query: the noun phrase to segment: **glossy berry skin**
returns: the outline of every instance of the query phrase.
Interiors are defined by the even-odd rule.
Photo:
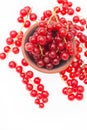
[[[10,61],[8,65],[10,69],[11,68],[16,68],[16,62],[14,61]]]
[[[18,33],[14,30],[10,31],[10,36],[11,38],[15,38],[16,37]]]
[[[23,69],[23,67],[19,65],[17,66],[16,67],[16,71],[21,74]]]
[[[39,91],[43,91],[44,89],[44,85],[40,84],[38,84],[37,89]]]
[[[17,19],[17,20],[19,23],[23,23],[24,22],[24,18],[21,16],[20,15]]]
[[[4,48],[4,52],[8,53],[9,52],[11,48],[9,46],[5,46]]]
[[[31,91],[33,89],[33,85],[29,83],[26,85],[26,89],[29,91]]]
[[[27,15],[27,11],[25,9],[21,9],[20,11],[20,15],[23,17],[25,17]]]
[[[72,101],[75,99],[75,95],[74,94],[70,94],[69,96],[68,94],[68,98],[71,102]]]
[[[12,51],[14,54],[18,54],[19,52],[19,48],[18,47],[14,47],[13,46]]]
[[[35,21],[37,19],[37,15],[35,13],[31,13],[30,15],[30,19],[31,21]]]
[[[40,103],[39,106],[39,108],[44,108],[44,103]]]
[[[34,80],[35,85],[36,84],[40,84],[41,80],[39,77],[35,77]]]
[[[1,54],[0,52],[0,59],[2,60],[6,59],[6,55],[3,51]]]
[[[78,100],[82,100],[83,98],[83,94],[81,93],[77,93],[75,98]]]
[[[12,45],[13,43],[13,38],[9,37],[6,39],[6,43],[9,45]]]
[[[33,78],[34,74],[31,70],[28,70],[25,74],[29,79],[32,78]]]
[[[36,97],[37,95],[37,91],[36,90],[32,90],[30,93],[30,94],[32,97]]]
[[[30,23],[31,24],[29,20],[26,20],[24,24],[25,29],[26,28],[30,27]]]

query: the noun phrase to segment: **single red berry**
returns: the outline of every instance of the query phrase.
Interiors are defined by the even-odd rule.
[[[69,56],[70,55],[66,52],[63,52],[61,55],[61,59],[66,61],[67,59],[68,61]]]
[[[6,43],[9,45],[12,45],[14,41],[13,42],[13,38],[9,37],[6,39]]]
[[[46,39],[46,37],[41,35],[38,35],[37,39],[37,43],[44,46],[45,45],[47,44]]]
[[[17,19],[17,20],[19,23],[23,23],[24,22],[24,18],[21,16],[20,15]]]
[[[26,73],[26,75],[28,78],[32,78],[34,75],[34,73],[30,70],[29,72],[29,69]]]
[[[16,67],[16,71],[19,73],[22,73],[23,67],[19,65]]]
[[[81,7],[77,6],[76,9],[77,12],[80,12],[81,11]]]
[[[43,91],[44,89],[44,85],[42,84],[38,84],[37,89],[39,91]]]
[[[27,13],[28,14],[31,9],[31,7],[29,6],[25,6],[24,8]]]
[[[20,77],[24,78],[25,77],[25,73],[23,71],[21,74],[20,72]]]
[[[40,104],[40,100],[36,98],[35,100],[35,104]]]
[[[40,84],[41,80],[39,77],[35,77],[34,80],[35,85],[36,84]]]
[[[75,97],[77,100],[82,100],[83,98],[83,94],[81,93],[77,93]]]
[[[42,98],[43,103],[47,103],[48,102],[48,98]]]
[[[31,23],[29,22],[31,21],[27,20],[24,22],[24,27],[27,28],[29,27]]]
[[[20,40],[16,40],[15,43],[15,44],[17,47],[21,47],[21,41]]]
[[[34,44],[27,42],[25,45],[25,50],[31,52],[32,52],[34,48]]]
[[[24,66],[28,66],[29,65],[25,59],[24,57],[21,61],[22,65]]]
[[[86,23],[86,21],[83,17],[83,19],[80,19],[80,23],[83,25],[87,24]]]
[[[10,68],[16,68],[16,62],[14,61],[10,61],[8,65]]]
[[[27,14],[26,10],[24,8],[20,10],[20,15],[23,17],[25,17]]]
[[[87,57],[87,51],[85,51],[84,54],[85,57]]]
[[[35,90],[31,90],[30,94],[32,97],[36,97],[37,95],[37,91]]]
[[[30,83],[29,82],[26,86],[26,89],[30,91],[33,89],[33,85]]]
[[[65,95],[67,95],[67,87],[65,87],[62,89],[62,93]]]
[[[84,92],[84,87],[82,85],[78,85],[77,90],[78,93]]]
[[[27,85],[29,81],[29,79],[24,77],[23,76],[22,82]],[[20,73],[21,73],[21,72],[20,71]]]
[[[30,15],[30,19],[31,21],[35,21],[37,19],[37,15],[35,13],[31,13]]]
[[[0,59],[3,60],[6,58],[6,54],[3,52],[1,53],[0,54]]]
[[[48,91],[44,91],[46,90],[42,91],[42,96],[46,98],[50,95],[49,94]]]
[[[42,99],[42,93],[38,93],[37,95],[37,99]]]
[[[84,84],[87,84],[87,78],[84,79]]]
[[[69,94],[68,97],[69,100],[72,101],[75,99],[75,95],[73,94]]]
[[[44,108],[44,103],[39,103],[39,108]]]
[[[73,18],[73,22],[78,23],[80,19],[79,20],[79,16],[74,16]]]
[[[9,46],[5,46],[4,48],[4,52],[8,53],[9,52],[11,48]]]
[[[14,47],[13,46],[12,51],[14,54],[18,54],[19,52],[19,48],[18,47]]]
[[[47,18],[51,16],[52,15],[52,11],[51,10],[47,10],[43,12],[44,17]]]
[[[14,30],[10,31],[10,36],[11,38],[15,38],[16,37],[18,33]]]
[[[74,13],[74,9],[73,8],[69,8],[68,11],[68,15],[73,15]]]

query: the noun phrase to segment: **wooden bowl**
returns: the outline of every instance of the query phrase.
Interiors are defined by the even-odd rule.
[[[51,70],[45,69],[47,68],[42,68],[38,67],[32,59],[29,54],[25,49],[25,43],[29,41],[29,37],[32,36],[38,26],[38,23],[35,24],[28,28],[24,35],[22,42],[22,52],[24,57],[31,67],[32,67],[36,70],[44,73],[49,73],[47,74],[62,72],[60,71],[64,70],[70,65],[74,58],[75,54],[74,52],[74,55],[70,57],[67,61],[63,61],[58,65],[52,69]],[[74,43],[74,47],[75,49],[75,45]]]

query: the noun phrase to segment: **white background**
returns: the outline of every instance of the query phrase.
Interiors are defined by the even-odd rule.
[[[15,57],[9,54],[8,58],[4,61],[0,61],[0,130],[43,130],[47,129],[48,130],[52,129],[57,130],[87,130],[87,89],[85,86],[84,100],[79,102],[77,101],[71,102],[67,100],[67,97],[62,94],[62,88],[66,86],[65,85],[61,79],[58,74],[48,75],[38,72],[29,67],[29,69],[33,70],[35,74],[35,76],[39,76],[42,78],[42,82],[44,83],[46,87],[45,87],[49,92],[50,93],[49,100],[44,109],[40,109],[34,104],[34,100],[30,96],[28,92],[26,91],[24,83],[23,85],[18,74],[17,75],[15,71],[9,69],[7,64],[10,59],[19,61],[22,55],[21,53],[19,57],[16,56],[16,60]],[[5,40],[9,35],[10,30],[14,29],[18,30],[20,26],[17,22],[17,18],[19,15],[19,10],[25,6],[28,5],[32,7],[33,7],[33,11],[37,13],[39,17],[45,9],[52,9],[52,7],[56,5],[56,0],[4,0],[0,1],[0,52],[2,49],[6,44],[5,45]],[[75,6],[79,4],[82,8],[81,16],[82,15],[87,16],[86,12],[87,12],[86,6],[87,4],[86,0],[72,0]]]

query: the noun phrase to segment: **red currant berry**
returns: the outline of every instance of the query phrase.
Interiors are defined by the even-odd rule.
[[[44,89],[44,85],[42,84],[38,84],[37,89],[39,91],[43,91]]]
[[[18,66],[17,65],[16,70],[18,73],[22,73],[23,68],[21,67],[23,66]]]
[[[20,15],[17,19],[17,20],[19,23],[23,23],[24,22],[24,18],[21,16]]]
[[[6,39],[6,43],[9,45],[12,45],[14,41],[13,40],[11,37],[9,37]]]
[[[28,65],[27,61],[23,58],[21,61],[22,65],[24,66],[28,66]]]
[[[19,48],[18,47],[14,47],[13,46],[12,51],[14,54],[18,54],[19,52]]]
[[[23,17],[27,15],[27,13],[25,9],[21,9],[20,11],[20,15]]]
[[[27,28],[29,27],[31,23],[29,22],[31,21],[27,20],[24,22],[24,27]]]
[[[15,43],[15,44],[17,47],[21,47],[21,41],[20,40],[16,40]]]
[[[35,100],[35,104],[40,104],[40,100],[36,98]]]
[[[77,93],[75,97],[77,100],[82,100],[83,98],[83,94],[81,93]]]
[[[78,85],[77,90],[78,93],[84,92],[84,87],[82,85]]]
[[[14,61],[10,61],[8,65],[10,68],[16,68],[16,62]]]
[[[42,91],[42,96],[46,98],[50,95],[49,94],[48,91],[44,91],[46,90]]]
[[[26,10],[27,14],[28,14],[31,9],[31,7],[29,6],[25,6],[24,9]]]
[[[28,78],[32,78],[34,75],[35,74],[31,71],[28,71],[27,70],[26,75]]]
[[[72,101],[75,99],[75,95],[73,94],[69,94],[68,97],[69,100]]]
[[[35,77],[34,80],[35,85],[36,84],[40,84],[41,80],[39,77]]]
[[[30,19],[31,21],[35,21],[37,19],[37,15],[35,13],[31,13],[30,15]]]
[[[79,13],[81,9],[78,5],[76,8],[77,13],[78,11]]]
[[[68,15],[73,15],[74,13],[74,9],[73,8],[69,8],[68,11]]]
[[[4,48],[4,52],[8,53],[9,52],[11,48],[9,46],[5,46]]]
[[[0,54],[0,59],[3,60],[6,58],[6,54],[3,52],[1,53]]]
[[[30,94],[32,97],[36,97],[37,95],[37,91],[35,90],[31,90]]]
[[[11,38],[15,38],[16,37],[18,33],[14,30],[10,31],[10,36]]]
[[[42,98],[43,103],[47,103],[48,102],[48,98]]]
[[[39,103],[39,108],[44,108],[44,103]]]
[[[33,89],[33,85],[29,83],[26,85],[26,89],[30,91]]]
[[[64,87],[62,91],[63,94],[66,95],[67,95],[67,87]]]

